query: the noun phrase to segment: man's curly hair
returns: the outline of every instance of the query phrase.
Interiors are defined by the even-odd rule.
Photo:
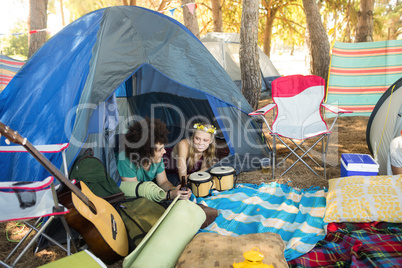
[[[126,140],[125,151],[126,157],[130,159],[137,167],[141,164],[144,165],[149,164],[151,160],[155,153],[156,143],[164,144],[168,144],[168,140],[167,136],[169,132],[166,127],[165,123],[158,119],[152,120],[147,117],[144,120],[138,121],[133,124],[129,129],[125,136]]]

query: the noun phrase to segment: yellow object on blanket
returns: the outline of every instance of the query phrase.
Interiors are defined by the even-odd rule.
[[[259,253],[264,256],[263,263],[278,268],[288,268],[284,253],[286,246],[284,242],[279,234],[267,232],[261,233],[257,233],[235,236],[220,235],[216,233],[205,232],[196,234],[189,244],[185,248],[181,254],[176,264],[175,268],[207,268],[212,267],[216,268],[231,267],[235,263],[244,263],[246,258],[245,253],[257,246]],[[250,266],[253,267],[260,267],[258,266]]]
[[[166,198],[166,192],[152,181],[143,182],[135,181],[137,182],[127,181],[122,181],[120,187],[121,191],[124,193],[125,197],[144,197],[155,202],[159,202]]]
[[[329,180],[329,189],[327,197],[327,203],[324,222],[328,223],[333,222],[368,222],[379,221],[397,223],[402,223],[402,174],[395,176],[355,176],[333,179]]]

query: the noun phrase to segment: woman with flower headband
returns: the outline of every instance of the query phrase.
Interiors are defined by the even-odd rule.
[[[197,123],[192,126],[194,131],[190,139],[184,139],[175,145],[171,153],[171,160],[173,163],[173,169],[167,170],[169,180],[174,184],[179,184],[179,178],[183,177],[187,178],[189,174],[199,171],[204,171],[211,167],[216,162],[215,149],[215,139],[216,129],[213,125],[200,123]],[[176,176],[172,176],[173,173]]]

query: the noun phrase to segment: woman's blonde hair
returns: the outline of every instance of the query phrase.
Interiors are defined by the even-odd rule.
[[[215,148],[216,148],[215,143],[215,134],[210,131],[206,131],[209,129],[215,129],[213,125],[206,125],[196,124],[194,126],[198,125],[197,126],[201,125],[206,129],[201,129],[198,127],[194,127],[195,129],[189,141],[190,141],[189,156],[187,163],[188,169],[192,170],[195,164],[195,156],[194,141],[194,137],[197,130],[200,131],[204,131],[210,134],[211,136],[211,142],[208,147],[206,151],[203,154],[204,158],[203,161],[206,161],[206,165],[208,169],[209,168],[214,165],[216,161]]]

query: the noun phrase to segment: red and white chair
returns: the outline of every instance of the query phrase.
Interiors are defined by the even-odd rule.
[[[351,111],[347,111],[328,104],[323,103],[325,96],[325,82],[323,78],[312,75],[290,75],[275,79],[272,83],[272,97],[273,103],[268,105],[249,114],[251,116],[258,116],[262,117],[268,128],[273,139],[272,158],[272,177],[275,178],[275,168],[282,164],[293,153],[298,159],[282,173],[281,177],[285,174],[298,162],[304,163],[315,175],[319,176],[302,158],[308,156],[317,165],[324,168],[324,178],[326,178],[326,156],[328,148],[328,142],[331,131],[339,115],[345,113],[351,113]],[[277,163],[277,156],[276,139],[282,142],[291,152],[279,163]],[[310,156],[309,152],[322,140],[322,166]],[[329,128],[321,113],[322,107],[336,114],[331,126]],[[265,115],[276,107],[276,115],[271,126],[268,122]],[[318,137],[314,144],[308,148],[304,144],[306,140],[314,137]],[[291,141],[297,147],[292,149],[284,140],[285,138]],[[301,155],[295,152],[301,149]]]
[[[58,247],[67,252],[67,256],[71,254],[71,243],[76,251],[78,251],[72,237],[71,231],[64,217],[69,211],[64,207],[59,204],[56,191],[56,187],[54,183],[54,178],[51,176],[42,181],[28,182],[16,181],[0,182],[0,222],[17,221],[21,221],[30,229],[4,260],[0,260],[0,266],[9,267],[14,267],[33,245],[42,236]],[[65,247],[44,232],[46,229],[55,218],[59,217],[66,232],[66,237],[67,243]],[[61,153],[63,160],[63,169],[67,178],[68,174],[65,151],[69,146],[68,142],[63,144],[39,145],[34,147],[42,153]],[[22,146],[14,145],[8,146],[0,146],[0,152],[15,153],[28,151]],[[27,239],[34,230],[36,233],[33,238],[27,242]],[[17,249],[24,247],[21,252]],[[29,221],[36,218],[35,222]]]

